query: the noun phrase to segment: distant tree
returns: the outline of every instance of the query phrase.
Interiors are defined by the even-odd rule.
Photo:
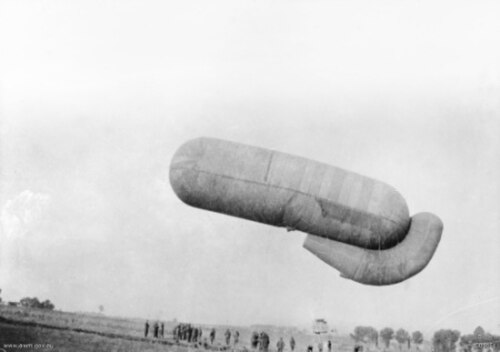
[[[378,332],[374,327],[370,334],[371,341],[372,340],[375,344],[377,348],[379,344],[379,334]]]
[[[491,341],[493,345],[493,351],[496,352],[500,352],[500,335],[491,335],[492,341]]]
[[[386,327],[380,331],[380,336],[384,342],[387,349],[390,345],[390,341],[393,339],[394,335],[394,331],[392,328]]]
[[[40,304],[41,304],[38,299],[39,298],[33,297],[34,298],[27,297],[20,299],[20,304],[22,307],[31,308],[39,308]]]
[[[479,326],[474,330],[473,335],[479,338],[483,337],[486,334],[484,329],[480,326]]]
[[[406,342],[406,343],[408,342],[410,337],[408,332],[407,331],[403,329],[400,329],[396,331],[395,338],[399,345],[400,351],[402,348],[402,344]]]
[[[358,326],[356,326],[353,334],[350,334],[350,337],[356,342],[362,341],[364,336],[364,327]]]
[[[412,333],[412,339],[414,343],[417,347],[417,350],[420,350],[419,346],[423,343],[423,335],[420,331],[416,331]]]
[[[456,346],[456,342],[457,342],[460,336],[460,332],[456,330],[443,329],[434,333],[434,336],[432,342],[433,344],[434,352],[451,352],[455,351]]]
[[[500,351],[500,337],[489,333],[485,331],[482,327],[479,326],[474,330],[473,334],[469,334],[461,336],[460,341],[460,346],[463,352],[483,352],[486,346],[490,345],[486,351],[491,352],[496,352]]]
[[[53,303],[49,300],[45,300],[40,304],[39,308],[44,309],[50,310],[54,310],[55,307]]]
[[[358,326],[354,328],[354,333],[350,335],[352,339],[356,342],[369,342],[378,344],[378,333],[376,329],[372,327],[364,326]]]
[[[37,297],[29,298],[31,297],[26,297],[20,300],[20,304],[22,307],[31,308],[45,309],[50,310],[52,310],[56,307],[48,300],[46,300],[42,302],[39,301]]]
[[[484,340],[486,333],[484,329],[480,326],[477,326],[473,333],[473,339],[476,343],[474,346],[476,351],[478,352],[482,352],[484,348],[482,344],[480,344],[480,342],[484,342]]]

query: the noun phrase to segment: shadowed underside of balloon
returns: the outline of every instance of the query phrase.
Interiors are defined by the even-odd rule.
[[[440,234],[426,237],[420,229],[422,221],[420,216],[410,219],[406,202],[396,190],[382,182],[329,165],[279,152],[232,142],[209,138],[199,138],[183,144],[173,157],[170,168],[170,182],[177,196],[187,204],[200,208],[276,226],[299,230],[308,233],[304,247],[351,279],[365,284],[384,285],[399,282],[421,270],[431,258],[439,241]],[[437,217],[427,214],[424,218],[440,222]],[[404,268],[397,271],[388,268],[395,265]],[[411,265],[417,265],[420,269],[416,271]],[[421,261],[426,258],[427,262],[422,266]],[[416,235],[419,241],[410,240]],[[425,245],[419,247],[425,237]],[[396,256],[399,260],[387,259]],[[345,255],[352,252],[354,256]]]
[[[441,220],[432,213],[420,213],[413,216],[408,233],[402,242],[389,249],[383,250],[370,250],[334,241],[330,241],[314,235],[308,235],[305,240],[303,246],[329,265],[339,270],[341,276],[367,285],[388,285],[401,282],[415,275],[424,269],[431,259],[441,238],[443,227]]]

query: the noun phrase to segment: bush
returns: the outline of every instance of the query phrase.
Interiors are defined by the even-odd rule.
[[[55,307],[54,304],[47,300],[40,302],[37,297],[29,298],[31,297],[26,297],[20,300],[20,304],[22,307],[33,308],[43,309],[50,310],[54,310]]]

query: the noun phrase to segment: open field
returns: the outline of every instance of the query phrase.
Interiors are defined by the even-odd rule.
[[[156,343],[128,340],[120,338],[112,338],[93,334],[64,330],[8,324],[0,322],[0,347],[8,351],[83,351],[163,351],[186,352],[188,348],[179,346],[169,346]]]
[[[8,351],[121,351],[157,351],[188,352],[205,349],[191,344],[173,341],[172,331],[175,326],[174,322],[165,321],[165,339],[144,338],[144,319],[139,319],[110,317],[98,314],[74,313],[4,306],[0,306],[0,347]],[[223,340],[224,331],[229,328],[232,332],[237,329],[240,333],[240,343],[235,347],[231,347],[231,351],[242,351],[250,348],[250,336],[253,331],[266,331],[270,337],[270,350],[275,352],[278,339],[282,336],[286,344],[285,352],[290,352],[288,341],[293,335],[297,343],[295,351],[301,352],[305,351],[308,345],[313,345],[316,352],[319,340],[318,336],[308,332],[291,327],[262,326],[264,325],[246,327],[201,325],[203,332],[203,337],[208,337],[210,328],[215,327],[217,332],[215,343],[209,350],[219,350],[226,349]],[[322,338],[323,341],[331,339],[333,347],[333,352],[352,352],[354,345],[352,339],[347,336],[330,335]],[[375,346],[365,346],[365,352],[380,352]],[[424,352],[429,351],[429,345],[425,342],[419,351]],[[394,343],[386,352],[400,351]],[[417,349],[408,351],[404,346],[401,352],[411,352]]]

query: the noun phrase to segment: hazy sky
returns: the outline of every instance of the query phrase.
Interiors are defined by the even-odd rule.
[[[0,1],[0,286],[4,300],[16,300],[27,295],[50,299],[62,310],[95,311],[101,303],[109,314],[213,323],[245,324],[262,323],[309,326],[313,318],[325,317],[333,328],[349,329],[356,325],[428,330],[449,327],[470,333],[478,324],[492,332],[500,332],[500,6],[497,1],[253,1],[84,1]],[[392,287],[369,287],[339,277],[339,273],[301,247],[306,235],[188,207],[174,195],[167,177],[172,154],[184,141],[201,136],[222,138],[304,156],[379,179],[397,188],[407,201],[411,214],[427,210],[440,216],[445,227],[441,243],[427,268],[414,278]]]

